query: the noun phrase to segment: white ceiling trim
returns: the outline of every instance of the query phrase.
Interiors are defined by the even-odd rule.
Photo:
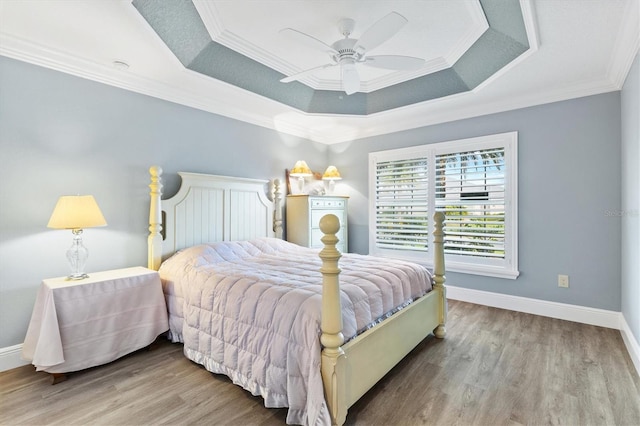
[[[186,69],[182,72],[191,79],[198,79],[207,84],[214,84],[215,97],[208,92],[196,92],[185,89],[186,85],[178,87],[143,78],[51,49],[46,49],[23,40],[2,34],[0,38],[0,54],[9,57],[70,74],[228,117],[325,144],[332,144],[462,119],[579,97],[603,93],[621,89],[618,85],[608,80],[579,83],[552,91],[514,99],[513,101],[488,103],[461,108],[450,108],[446,106],[458,98],[472,96],[472,91],[421,104],[417,104],[364,117],[334,116],[318,116],[291,110],[274,101],[254,95],[250,92]],[[252,102],[262,113],[251,113],[244,102]],[[237,100],[235,106],[231,100]]]
[[[280,112],[270,104],[267,108],[260,105],[261,101],[271,104],[281,105],[274,101],[257,96],[250,92],[184,68],[176,59],[178,71],[186,76],[187,84],[181,85],[173,85],[142,77],[130,72],[121,70],[53,49],[43,47],[22,39],[4,34],[0,34],[0,55],[26,62],[79,77],[202,110],[264,127],[274,128],[273,121],[268,115],[246,108],[247,102],[257,103],[262,111],[268,110]],[[205,83],[210,89],[203,92],[185,89],[188,87],[196,87]],[[236,105],[227,101],[230,99],[239,99]],[[287,111],[289,107],[281,106],[282,111]],[[289,128],[294,129],[299,126],[293,125]],[[302,127],[297,131],[302,133]]]
[[[219,40],[223,36],[224,30],[224,26],[219,18],[220,14],[216,11],[213,3],[205,0],[192,0],[193,4],[198,12],[208,32],[214,40]]]
[[[404,111],[402,116],[398,115],[395,119],[378,117],[376,123],[385,129],[385,133],[391,133],[470,118],[534,106],[620,90],[617,86],[608,80],[603,80],[596,82],[591,81],[579,83],[542,94],[533,94],[519,98],[513,101],[506,101],[500,100],[479,105],[471,105],[467,107],[459,107],[451,108],[448,104],[457,98],[472,96],[471,91],[436,100],[431,102],[428,110],[419,111],[422,105],[405,107],[412,108],[411,112]],[[370,132],[366,129],[360,132],[360,138],[377,136],[381,134],[378,130]],[[394,110],[390,112],[400,112]]]
[[[423,67],[417,70],[407,70],[392,72],[368,81],[363,81],[359,92],[368,93],[452,67],[489,27],[486,17],[478,1],[467,1],[463,3],[473,23],[461,37],[452,49],[448,50],[445,56],[428,60]],[[192,0],[211,38],[216,42],[279,72],[285,75],[292,75],[303,70],[296,66],[273,55],[269,52],[230,31],[226,30],[214,3],[203,0]],[[326,90],[339,91],[343,90],[341,81],[336,79],[322,79],[311,74],[298,80],[315,90]],[[328,56],[326,62],[330,62]]]
[[[474,25],[470,26],[466,34],[460,38],[458,43],[449,51],[447,55],[443,58],[449,67],[453,66],[464,54],[482,35],[489,27],[489,24],[479,2],[472,2],[468,1],[463,3],[468,10],[469,14],[472,18]]]
[[[387,87],[407,81],[416,78],[443,70],[451,67],[452,65],[447,58],[440,57],[426,62],[419,70],[413,70],[397,71],[366,82],[362,82],[361,87],[361,92],[366,93],[370,93],[378,90]],[[329,81],[324,81],[321,86],[329,87]],[[334,84],[340,85],[340,81],[336,81]]]
[[[548,92],[516,98],[512,101],[499,101],[461,108],[451,108],[447,106],[458,98],[474,96],[472,91],[439,99],[426,103],[408,106],[364,117],[354,117],[333,115],[319,116],[291,110],[274,101],[254,95],[250,92],[185,69],[184,74],[208,84],[215,83],[216,97],[207,92],[196,92],[146,79],[52,49],[45,49],[32,43],[2,34],[0,38],[0,54],[9,57],[102,83],[203,110],[325,144],[331,144],[468,118],[613,91],[621,89],[618,84],[607,79],[596,82],[580,82]],[[246,107],[247,99],[263,113],[251,113]],[[231,99],[239,100],[236,105],[232,105]]]
[[[533,10],[533,6],[529,0],[520,0],[524,23],[527,34],[527,38],[529,42],[529,49],[486,79],[470,91],[476,93],[477,93],[487,86],[498,80],[502,76],[508,73],[513,68],[526,61],[526,59],[536,53],[539,48],[537,33],[537,26],[535,23],[535,14]]]
[[[134,71],[121,71],[107,65],[90,61],[61,50],[33,43],[28,40],[5,33],[0,29],[0,55],[52,69],[102,83],[162,99],[282,132],[283,140],[291,135],[326,144],[349,141],[446,122],[574,98],[620,90],[640,45],[638,2],[631,2],[628,13],[619,29],[607,74],[601,80],[577,82],[502,100],[490,99],[482,89],[477,88],[473,91],[362,117],[306,114],[234,86],[185,69],[167,48],[167,56],[171,57],[172,71],[177,77],[175,85],[136,75]],[[529,0],[521,0],[524,20],[530,42],[537,44],[538,37],[532,4]],[[527,54],[508,65],[509,69],[519,66]],[[492,85],[495,77],[480,86]],[[461,100],[469,101],[467,106],[461,107]]]
[[[640,31],[637,30],[640,28],[640,1],[635,1],[627,4],[624,15],[629,17],[620,27],[615,45],[611,55],[607,72],[609,78],[614,84],[618,88],[614,90],[620,90],[624,84],[626,78],[635,58],[635,54],[631,55],[628,52],[640,52]]]
[[[523,21],[527,35],[528,40],[530,45],[536,49],[538,49],[539,45],[538,24],[537,23],[536,16],[532,0],[519,0],[520,5],[523,18]]]
[[[218,18],[220,15],[215,8],[215,3],[199,0],[192,1],[212,39],[216,42],[263,64],[271,68],[278,70],[289,65],[287,63],[272,55],[269,52],[225,29],[222,22]]]

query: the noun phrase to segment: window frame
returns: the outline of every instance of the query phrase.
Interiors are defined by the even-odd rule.
[[[447,271],[502,278],[515,279],[519,276],[518,263],[518,180],[518,156],[517,151],[518,131],[503,133],[483,136],[369,153],[369,254],[412,261],[433,267],[432,251],[433,243],[433,222],[431,218],[436,209],[435,187],[436,183],[436,156],[440,155],[490,149],[503,148],[505,165],[504,176],[504,194],[505,198],[504,209],[505,216],[504,223],[504,259],[493,259],[444,253]],[[428,227],[428,246],[426,251],[396,250],[383,249],[376,246],[376,168],[378,163],[383,162],[417,158],[425,156],[428,160],[427,206],[429,218]]]

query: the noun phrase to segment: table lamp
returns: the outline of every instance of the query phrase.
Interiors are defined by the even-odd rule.
[[[304,187],[304,178],[314,175],[304,160],[298,160],[295,164],[293,169],[291,171],[289,176],[298,177],[299,193],[303,193]]]
[[[328,184],[328,188],[325,190],[329,194],[333,194],[335,187],[335,181],[342,179],[336,167],[331,164],[325,171],[322,177],[323,181]]]
[[[107,225],[106,221],[99,208],[93,196],[89,195],[82,196],[78,195],[76,196],[61,196],[56,205],[49,221],[47,227],[55,229],[71,229],[74,236],[72,245],[69,249],[66,254],[72,273],[66,278],[70,280],[77,280],[86,278],[89,276],[83,271],[88,257],[88,251],[82,243],[81,235],[84,228],[97,227]]]

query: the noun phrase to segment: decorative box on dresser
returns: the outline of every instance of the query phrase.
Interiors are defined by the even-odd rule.
[[[286,232],[288,241],[302,246],[316,248],[322,248],[323,244],[321,240],[322,233],[319,227],[319,222],[322,217],[327,214],[333,214],[337,216],[340,222],[340,229],[337,235],[339,242],[336,247],[339,251],[344,253],[348,251],[348,223],[347,219],[348,205],[348,197],[329,195],[331,196],[299,195],[288,195],[286,205]]]

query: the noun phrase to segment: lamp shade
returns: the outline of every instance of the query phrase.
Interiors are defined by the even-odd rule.
[[[57,229],[81,229],[93,227],[106,226],[106,221],[97,204],[93,196],[90,195],[78,196],[61,196],[58,201],[51,216],[47,227]]]
[[[293,168],[290,173],[291,176],[298,177],[312,176],[313,174],[307,164],[304,160],[298,160],[295,164]]]
[[[322,177],[323,180],[340,180],[342,179],[339,172],[336,167],[331,165],[332,166],[327,167]]]

